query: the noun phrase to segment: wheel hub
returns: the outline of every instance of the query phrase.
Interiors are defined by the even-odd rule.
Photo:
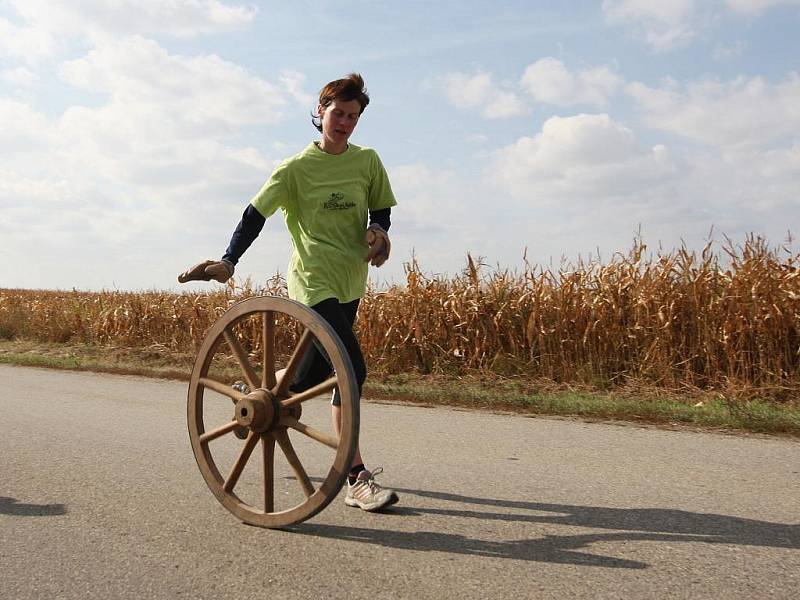
[[[259,433],[269,430],[275,427],[280,410],[280,406],[278,400],[269,390],[257,389],[245,396],[236,403],[235,410],[235,417],[240,426]]]

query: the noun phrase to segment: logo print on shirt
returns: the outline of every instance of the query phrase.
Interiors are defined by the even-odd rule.
[[[356,206],[355,202],[351,201],[344,201],[344,194],[341,192],[332,192],[328,199],[322,206],[327,210],[344,210],[352,208]]]

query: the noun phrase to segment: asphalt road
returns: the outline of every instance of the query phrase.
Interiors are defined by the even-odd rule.
[[[267,530],[241,524],[217,502],[206,487],[190,450],[185,421],[186,384],[133,377],[74,373],[0,366],[0,595],[4,600],[35,598],[504,598],[797,598],[800,593],[800,442],[789,440],[678,431],[365,402],[362,406],[362,445],[369,466],[385,466],[381,481],[400,492],[400,503],[382,515],[345,507],[342,494],[318,516],[289,530]],[[296,482],[284,477],[279,485],[296,486]]]

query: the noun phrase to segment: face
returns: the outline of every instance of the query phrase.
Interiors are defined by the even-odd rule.
[[[340,146],[346,144],[356,125],[358,123],[360,111],[360,103],[356,100],[345,101],[339,100],[334,100],[327,107],[319,106],[318,113],[321,117],[323,132],[323,138],[335,146]]]

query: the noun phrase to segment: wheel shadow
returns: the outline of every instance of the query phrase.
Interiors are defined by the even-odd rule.
[[[34,504],[20,503],[14,498],[0,496],[0,514],[15,516],[54,516],[66,514],[66,508],[64,504],[41,504],[43,505]]]
[[[462,535],[431,531],[411,532],[309,523],[301,524],[288,529],[300,534],[341,539],[401,549],[445,552],[464,555],[613,568],[641,569],[649,567],[648,563],[585,552],[586,548],[595,543],[641,541],[723,544],[800,549],[800,524],[785,524],[724,515],[697,513],[674,509],[650,508],[613,508],[479,498],[433,491],[395,488],[399,493],[478,507],[474,509],[395,506],[385,512],[387,518],[427,515],[526,523],[556,524],[609,531],[571,535],[547,535],[541,538],[504,541],[478,539]],[[491,508],[505,509],[502,513]]]

